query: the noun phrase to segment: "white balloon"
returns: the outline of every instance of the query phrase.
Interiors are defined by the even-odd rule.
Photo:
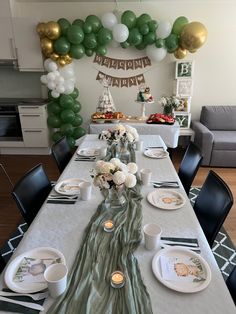
[[[64,93],[65,89],[66,88],[62,85],[58,85],[55,90],[59,93],[61,94]]]
[[[157,31],[156,29],[156,34],[157,38],[159,38],[164,39],[170,35],[172,27],[170,23],[171,22],[165,21],[161,21],[158,26]]]
[[[69,78],[74,77],[74,70],[71,68],[65,68],[67,69],[60,70],[60,72],[61,76],[65,79]]]
[[[53,72],[49,72],[47,75],[47,80],[50,81],[54,81],[55,80],[55,76]]]
[[[114,25],[118,23],[117,18],[113,13],[109,12],[110,13],[106,13],[102,15],[101,19],[103,27],[107,28],[111,30],[114,26]]]
[[[155,62],[159,62],[163,60],[166,56],[167,54],[167,50],[164,48],[156,48],[156,46],[154,45],[149,45],[151,46],[147,46],[146,51],[147,56],[153,61]]]
[[[64,83],[65,80],[64,79],[62,76],[59,76],[55,78],[55,83],[58,84]]]
[[[53,90],[51,93],[52,97],[54,98],[58,98],[60,96],[60,92],[59,94],[56,90]]]
[[[66,82],[64,83],[65,89],[64,94],[68,94],[67,95],[73,92],[74,88],[74,83],[70,82]]]
[[[46,84],[47,84],[48,80],[47,81],[47,76],[46,75],[42,75],[40,78],[41,83]]]
[[[54,81],[50,81],[47,83],[47,87],[51,90],[55,89],[56,85]]]
[[[53,61],[49,58],[45,60],[44,63],[44,67],[46,70],[46,71],[50,72],[49,68],[48,67],[49,63]]]
[[[109,45],[112,47],[116,48],[120,46],[120,45],[117,41],[113,40],[112,40]]]
[[[113,28],[113,30],[112,31],[114,40],[120,43],[123,42],[127,40],[129,35],[129,31],[127,26],[123,24],[116,24]]]
[[[57,71],[53,71],[53,72],[55,76],[55,77],[59,77],[60,76],[60,72],[56,70]]]
[[[58,68],[57,64],[53,61],[52,61],[48,63],[47,67],[49,70],[49,72],[54,71],[56,71]]]

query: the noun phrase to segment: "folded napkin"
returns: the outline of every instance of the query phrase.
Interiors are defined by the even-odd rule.
[[[37,314],[41,311],[33,309],[32,309],[16,304],[0,301],[0,311],[12,312],[19,313],[33,314]],[[7,298],[14,300],[33,303],[41,305],[43,305],[45,299],[40,300],[36,301],[29,297],[25,296],[8,296]],[[12,292],[14,292],[8,289],[3,289],[3,291]]]
[[[161,241],[162,243],[161,245],[163,248],[169,246],[181,246],[199,253],[201,252],[200,249],[199,245],[198,240],[197,238],[188,238],[170,237],[161,237]]]

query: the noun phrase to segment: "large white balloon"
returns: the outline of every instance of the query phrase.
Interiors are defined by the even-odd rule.
[[[49,70],[49,72],[54,71],[56,71],[58,68],[57,64],[53,61],[52,61],[48,63],[47,67]]]
[[[49,63],[50,63],[53,61],[49,58],[45,60],[44,63],[44,67],[46,71],[50,72],[50,69],[48,67]]]
[[[40,78],[41,83],[46,84],[47,84],[48,80],[47,81],[47,76],[46,75],[42,75]]]
[[[51,90],[55,89],[56,85],[54,81],[49,81],[47,85],[47,87]]]
[[[164,39],[170,35],[172,27],[170,23],[171,22],[165,21],[161,21],[158,26],[157,31],[156,29],[156,34],[157,38],[161,38]]]
[[[49,72],[47,75],[47,80],[50,81],[54,81],[55,80],[55,76],[53,72]]]
[[[113,30],[112,31],[114,40],[120,43],[123,42],[127,40],[129,35],[129,31],[127,26],[123,24],[116,24],[113,28]]]
[[[117,18],[114,14],[109,12],[110,13],[105,13],[101,18],[102,23],[103,27],[107,28],[111,30],[114,26],[114,25],[118,23]]]
[[[59,93],[61,94],[65,92],[65,88],[64,85],[58,85],[55,90]]]
[[[111,47],[116,48],[120,46],[120,45],[117,41],[113,40],[109,43],[110,48]]]
[[[149,45],[151,46],[147,46],[146,51],[147,56],[153,61],[155,62],[159,62],[163,60],[166,57],[167,51],[165,48],[156,48],[156,46],[154,45]]]
[[[60,92],[59,94],[56,90],[53,90],[51,93],[52,97],[54,98],[58,98],[60,96]]]
[[[59,70],[59,71],[61,75],[64,79],[68,79],[74,77],[75,73],[74,74],[74,69],[70,68],[67,68],[65,67]]]

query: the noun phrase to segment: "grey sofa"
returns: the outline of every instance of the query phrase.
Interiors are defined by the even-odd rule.
[[[203,106],[200,117],[200,121],[192,121],[192,128],[195,132],[194,142],[199,148],[203,157],[202,165],[216,166],[221,167],[236,167],[236,106]]]

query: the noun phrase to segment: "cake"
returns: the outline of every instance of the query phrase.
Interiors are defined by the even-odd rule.
[[[149,103],[153,102],[153,97],[150,92],[150,88],[148,86],[144,85],[140,85],[139,87],[139,91],[137,95],[137,101],[140,102],[145,102]]]

